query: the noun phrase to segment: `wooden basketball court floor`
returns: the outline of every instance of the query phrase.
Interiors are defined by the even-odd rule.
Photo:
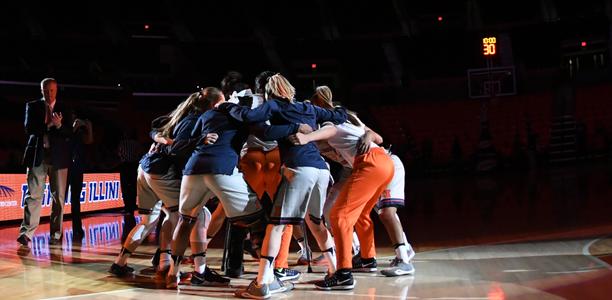
[[[612,239],[607,237],[607,233],[612,232],[612,226],[602,225],[570,231],[550,232],[542,235],[492,243],[479,243],[457,247],[416,247],[417,253],[414,263],[417,271],[414,276],[387,278],[379,274],[356,274],[357,285],[353,291],[333,292],[316,291],[309,282],[323,277],[324,267],[314,267],[315,273],[304,274],[291,293],[273,296],[274,298],[309,299],[453,299],[461,300],[500,299],[612,299],[612,267],[608,264],[612,250]],[[107,270],[118,252],[124,223],[122,214],[100,214],[85,218],[86,237],[81,241],[73,241],[70,221],[65,222],[63,245],[48,245],[49,229],[47,222],[41,225],[30,247],[21,247],[15,240],[18,230],[17,224],[0,228],[0,281],[1,299],[175,299],[232,298],[235,288],[246,286],[255,275],[256,261],[247,259],[245,279],[232,280],[231,288],[192,287],[183,284],[178,291],[162,289],[164,283],[141,271],[150,266],[150,259],[155,248],[151,242],[139,248],[129,263],[137,270],[133,277],[117,278],[110,275]],[[378,259],[379,267],[387,267],[393,251],[387,247],[379,247]],[[217,247],[209,250],[208,260],[211,267],[219,269],[221,250]],[[294,262],[298,255],[293,252],[289,262]],[[305,267],[297,266],[304,273]]]

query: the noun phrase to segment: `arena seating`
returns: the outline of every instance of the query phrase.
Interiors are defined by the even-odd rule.
[[[452,159],[452,149],[455,138],[459,143],[464,158],[474,153],[478,144],[481,128],[481,111],[483,107],[480,100],[463,99],[459,100],[431,101],[416,101],[400,105],[377,107],[370,107],[371,114],[381,131],[388,144],[405,144],[412,139],[418,152],[422,152],[424,144],[431,140],[432,152],[432,159],[434,163],[446,163]],[[517,138],[521,146],[525,147],[527,143],[527,125],[530,121],[532,132],[538,137],[537,148],[542,151],[546,149],[549,143],[552,118],[552,93],[538,93],[497,98],[487,102],[487,112],[493,144],[498,152],[505,157],[511,155]]]
[[[584,123],[587,145],[587,150],[591,152],[595,152],[604,150],[606,136],[612,132],[612,106],[609,101],[612,100],[612,85],[601,85],[595,86],[580,87],[576,88],[576,120]]]

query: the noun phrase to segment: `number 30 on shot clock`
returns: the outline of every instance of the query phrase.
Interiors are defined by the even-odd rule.
[[[486,37],[484,38],[483,39],[483,52],[484,56],[492,56],[496,54],[496,37]]]

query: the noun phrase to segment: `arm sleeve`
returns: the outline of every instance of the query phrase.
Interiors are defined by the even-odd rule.
[[[161,145],[160,152],[170,156],[186,156],[193,152],[196,147],[203,142],[203,136],[197,136],[199,137],[194,137],[186,139],[177,140],[171,145]]]
[[[195,125],[190,133],[190,137],[194,137],[202,135],[202,131],[204,122],[203,119],[204,115],[202,115],[197,121]]]
[[[288,136],[294,134],[298,131],[299,125],[297,124],[275,125],[268,125],[262,122],[256,125],[250,125],[251,133],[264,141],[274,141],[286,138]]]
[[[334,110],[324,109],[313,105],[312,107],[314,108],[317,120],[317,123],[330,122],[337,124],[341,124],[347,121],[347,113],[345,109],[341,107],[336,107]]]
[[[198,118],[199,119],[185,120],[184,122],[180,122],[178,127],[174,135],[174,140],[177,141],[188,139],[194,136],[195,129],[198,129],[202,127],[197,128],[200,123],[200,119]],[[199,132],[196,132],[195,136],[199,135]]]
[[[192,152],[198,144],[202,142],[203,138],[201,134],[201,119],[196,120],[184,122],[179,123],[174,139],[173,145],[162,145],[161,151],[166,154],[171,156],[176,155],[185,156]],[[190,129],[195,122],[194,130],[190,130]]]
[[[231,117],[241,122],[251,123],[255,123],[264,122],[270,119],[276,110],[276,106],[272,101],[267,101],[255,109],[251,109],[234,104],[229,103],[225,103],[221,105],[221,109],[229,113]]]

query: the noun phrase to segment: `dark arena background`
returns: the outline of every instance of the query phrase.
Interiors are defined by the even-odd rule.
[[[317,86],[329,86],[335,100],[358,115],[365,125],[383,137],[382,145],[402,160],[405,170],[405,205],[396,209],[404,232],[416,255],[411,260],[413,274],[387,278],[379,272],[353,273],[355,288],[347,291],[318,290],[313,283],[324,278],[327,267],[316,262],[322,251],[310,231],[305,234],[313,256],[302,257],[303,242],[291,241],[288,267],[302,272],[292,291],[271,295],[275,298],[312,299],[612,299],[612,6],[612,0],[576,1],[546,0],[487,1],[481,0],[408,1],[402,0],[358,1],[148,1],[1,1],[0,6],[0,285],[4,299],[167,299],[230,298],[257,276],[260,260],[244,253],[244,274],[225,287],[197,286],[187,276],[176,289],[166,289],[164,278],[150,266],[161,233],[154,229],[129,259],[134,272],[121,277],[108,272],[129,234],[144,218],[126,199],[125,140],[137,161],[151,146],[151,121],[173,110],[190,95],[207,87],[221,87],[221,80],[231,71],[239,72],[246,87],[255,91],[255,77],[266,69],[284,75],[296,89],[295,102],[310,100]],[[24,242],[17,242],[28,192],[27,166],[22,163],[28,139],[24,129],[26,102],[41,98],[41,80],[52,76],[57,82],[57,101],[91,124],[92,143],[82,143],[84,177],[79,198],[82,216],[75,218],[70,192],[64,199],[64,217],[59,240],[52,233],[53,184],[43,184],[39,228]],[[379,271],[388,268],[396,254],[393,242],[377,212],[371,212]],[[229,236],[226,222],[210,242],[206,266],[224,276]],[[342,167],[331,161],[331,174],[337,179]],[[192,271],[192,262],[186,258],[181,269]],[[210,200],[207,206],[212,212],[217,202]],[[298,263],[309,258],[312,266]],[[73,226],[78,218],[83,227]]]

